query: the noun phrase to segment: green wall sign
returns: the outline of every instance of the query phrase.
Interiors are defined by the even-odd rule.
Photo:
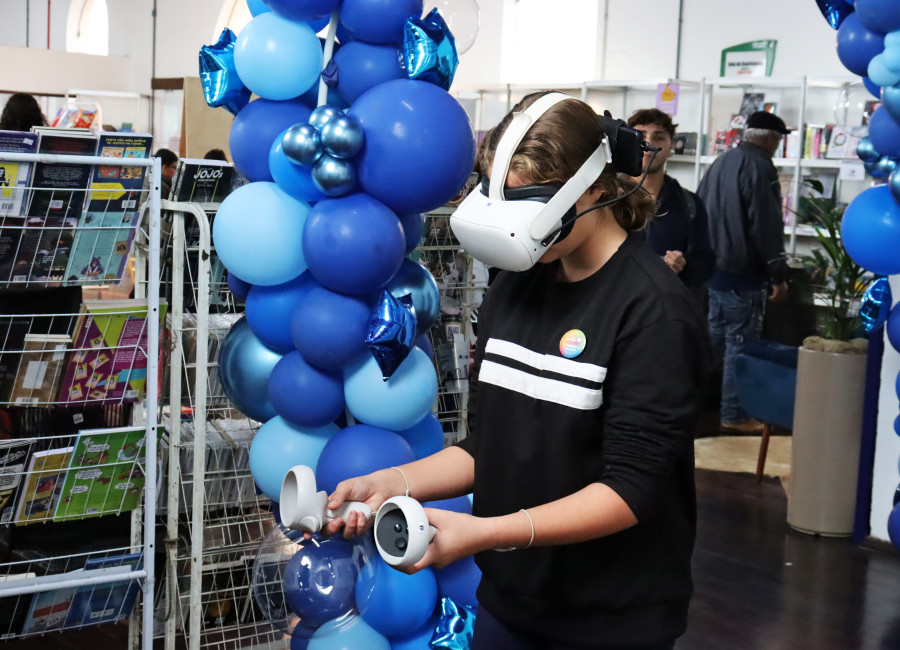
[[[777,40],[758,40],[729,47],[722,50],[720,77],[766,77],[771,76],[776,52]]]

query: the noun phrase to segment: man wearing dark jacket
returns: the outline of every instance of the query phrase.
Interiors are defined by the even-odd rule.
[[[712,164],[698,187],[698,194],[707,208],[711,243],[716,255],[716,267],[707,285],[709,289],[709,330],[715,353],[724,360],[720,419],[722,430],[738,433],[753,433],[761,430],[762,425],[749,417],[738,404],[734,368],[735,357],[742,351],[744,340],[758,338],[761,332],[768,285],[772,287],[769,301],[783,301],[787,292],[781,196],[777,172],[771,160],[783,136],[789,132],[782,120],[773,114],[761,111],[749,117],[742,141],[739,146],[724,153]]]

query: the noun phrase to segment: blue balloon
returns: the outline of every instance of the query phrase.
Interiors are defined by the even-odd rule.
[[[401,65],[400,52],[396,46],[381,46],[358,41],[349,43],[341,48],[333,57],[338,71],[338,80],[337,89],[342,98],[350,104],[356,101],[364,92],[381,83],[394,79],[406,78],[406,74]]]
[[[889,314],[886,327],[887,336],[890,343],[895,350],[900,352],[900,302],[894,305]],[[900,375],[898,375],[897,388],[898,398],[900,398]]]
[[[294,427],[281,417],[276,416],[264,423],[252,440],[249,456],[249,465],[253,478],[260,490],[276,503],[280,498],[281,485],[288,470],[297,465],[315,466],[321,453],[329,439],[339,431],[338,427],[332,424],[321,427],[300,428]]]
[[[437,380],[433,364],[426,354],[418,348],[414,348],[388,380],[384,380],[377,361],[370,355],[362,357],[344,368],[344,381],[345,397],[349,411],[360,421],[392,431],[401,431],[411,428],[430,412],[437,394]]]
[[[308,650],[375,650],[391,650],[391,644],[387,638],[372,628],[359,616],[354,616],[346,621],[328,622],[317,630],[309,641]]]
[[[364,424],[357,424],[341,430],[330,439],[319,456],[315,469],[317,488],[331,494],[341,481],[374,472],[383,469],[412,462],[416,459],[410,445],[395,432]]]
[[[242,280],[232,273],[228,273],[226,281],[229,289],[233,295],[238,301],[245,301],[252,285]]]
[[[863,77],[863,83],[865,87],[869,92],[873,96],[878,99],[881,99],[881,93],[882,91],[881,87],[874,83],[867,77]]]
[[[404,258],[399,270],[391,279],[386,288],[396,299],[404,295],[411,295],[416,315],[416,333],[420,336],[428,331],[437,319],[440,311],[440,291],[435,279],[426,268],[411,260]]]
[[[333,10],[338,6],[340,0],[265,0],[271,9],[281,16],[289,20],[302,22],[311,21],[330,15]],[[321,27],[315,30],[319,31]]]
[[[364,194],[354,194],[347,197],[320,201],[311,211],[303,234],[303,253],[313,275],[322,285],[336,292],[354,295],[367,294],[382,288],[399,269],[403,259],[405,244],[404,232],[396,215],[376,200]]]
[[[419,18],[423,11],[423,0],[344,0],[341,7],[340,18],[341,23],[351,34],[354,40],[377,44],[395,44],[401,41],[405,21],[411,17]]]
[[[433,413],[429,413],[419,422],[410,428],[398,432],[410,445],[417,459],[421,459],[441,451],[444,446],[443,428],[439,420]]]
[[[439,593],[441,597],[447,596],[460,605],[466,605],[474,607],[478,605],[476,594],[482,573],[476,564],[473,557],[469,556],[461,559],[435,571],[438,584]]]
[[[264,0],[247,0],[247,5],[250,12],[252,16],[256,16],[262,13],[271,11],[271,7],[267,6]]]
[[[869,132],[869,137],[873,146],[882,156],[886,156],[892,158],[900,158],[900,124],[892,118],[883,105],[874,112],[870,121]]]
[[[869,62],[884,50],[884,35],[871,30],[862,24],[858,16],[858,12],[854,12],[845,19],[838,30],[837,39],[837,52],[842,64],[852,72],[860,76],[867,76]]]
[[[895,85],[882,88],[882,94],[883,106],[888,114],[896,121],[900,121],[900,85]]]
[[[885,156],[881,158],[876,164],[880,177],[888,177],[893,173],[897,166],[897,160]]]
[[[284,570],[283,583],[285,602],[292,611],[298,615],[304,628],[315,628],[351,612],[355,603],[355,593],[359,570],[354,554],[354,545],[337,536],[327,538],[319,537],[317,543],[306,544],[292,556]]]
[[[233,325],[225,337],[221,345],[218,358],[218,374],[224,391],[236,408],[249,417],[259,421],[265,421],[275,416],[275,409],[268,397],[268,379],[272,370],[281,358],[281,354],[264,346],[251,330],[245,318],[241,318]]]
[[[294,162],[300,165],[312,166],[324,153],[320,131],[308,123],[301,123],[292,126],[286,130],[282,136],[281,142],[285,155]]]
[[[850,203],[843,215],[841,231],[843,245],[854,260],[862,267],[878,275],[892,275],[900,272],[900,225],[900,208],[886,185],[881,185],[867,189],[861,193]]]
[[[327,196],[334,197],[346,195],[355,188],[357,181],[357,172],[352,162],[334,157],[325,153],[313,166],[311,175],[313,182],[317,189]]]
[[[371,306],[363,297],[348,296],[333,292],[320,286],[311,290],[296,306],[291,319],[291,334],[295,346],[309,363],[317,367],[329,370],[339,370],[367,351],[364,343]]]
[[[472,514],[472,506],[471,495],[464,495],[466,496],[455,497],[447,499],[431,501],[423,503],[423,507],[439,509],[465,514]]]
[[[900,549],[900,506],[895,506],[890,513],[888,520],[888,532],[890,540],[897,549]]]
[[[900,311],[895,317],[894,326],[896,339],[900,344]],[[895,382],[895,391],[899,401],[900,399],[900,374],[899,372]],[[893,340],[891,345],[900,353],[900,345],[894,345]]]
[[[309,119],[309,124],[320,130],[332,119],[344,113],[339,108],[326,104],[325,105],[319,106],[312,110]]]
[[[364,135],[362,129],[358,123],[347,115],[339,115],[328,121],[321,129],[321,141],[324,148],[327,153],[337,158],[344,159],[352,158],[362,149],[364,142]]]
[[[892,46],[887,46],[887,38],[886,40],[886,47],[882,54],[873,58],[873,62],[879,59],[885,68],[890,74],[895,75],[900,74],[900,45]],[[900,32],[893,32],[896,34],[900,34]],[[892,84],[881,84],[884,85],[894,85]],[[872,65],[870,62],[870,69]]]
[[[409,634],[419,629],[433,614],[437,600],[437,583],[433,570],[429,567],[412,574],[408,574],[395,570],[379,557],[374,557],[361,569],[356,585],[356,604],[363,619],[374,629],[381,633],[389,636]]]
[[[242,175],[252,182],[273,180],[269,166],[269,157],[273,142],[289,127],[300,122],[306,122],[310,115],[310,109],[300,100],[274,101],[260,98],[252,101],[239,112],[231,127],[229,143],[231,153],[235,166]]]
[[[900,82],[900,73],[895,72],[888,68],[888,60],[883,53],[872,58],[867,69],[869,79],[874,83],[880,86],[891,86]]]
[[[273,141],[269,156],[269,168],[275,183],[288,194],[298,200],[313,203],[324,199],[325,195],[319,191],[312,179],[310,167],[299,165],[291,161],[285,154],[283,147],[283,137],[278,137]]]
[[[273,12],[255,16],[238,35],[234,55],[235,67],[241,80],[254,93],[265,99],[276,100],[286,100],[298,97],[310,89],[318,79],[322,69],[323,55],[321,44],[313,29],[305,23],[288,20]]]
[[[430,83],[403,79],[385,82],[364,93],[349,110],[349,114],[358,120],[365,132],[366,144],[357,161],[360,185],[365,191],[397,212],[426,212],[443,205],[455,195],[468,179],[475,155],[475,142],[468,116],[456,100],[445,91]]]
[[[867,136],[862,138],[861,138],[857,145],[856,154],[863,162],[874,163],[880,159],[881,155],[877,152],[872,144],[871,139]]]
[[[406,241],[406,254],[410,253],[417,247],[422,238],[424,231],[424,217],[419,213],[412,212],[410,213],[399,213],[398,217],[403,228]]]
[[[895,171],[890,174],[889,179],[887,183],[892,195],[897,202],[900,203],[900,174]]]
[[[423,351],[433,362],[435,357],[434,353],[434,349],[432,344],[428,335],[423,335],[418,337],[415,342],[416,346],[423,350]]]
[[[411,633],[405,635],[392,637],[390,640],[392,650],[424,650],[431,647],[430,643],[439,621],[438,615],[433,615],[417,630]]]
[[[309,210],[309,204],[294,199],[273,183],[261,182],[242,186],[227,196],[220,206],[213,224],[213,242],[219,257],[228,270],[253,285],[279,285],[296,278],[307,269],[301,247],[304,226]]]
[[[315,368],[306,362],[296,350],[285,355],[274,368],[269,378],[268,391],[269,397],[278,414],[293,425],[300,427],[310,427],[323,426],[336,420],[343,412],[345,408],[342,379],[339,375]]]
[[[893,0],[856,0],[855,5],[856,9],[855,14],[861,23],[873,31],[884,33],[900,30],[900,6]]]
[[[310,273],[304,273],[298,277],[286,283],[272,286],[252,286],[246,301],[246,317],[252,331],[267,346],[282,353],[290,352],[294,347],[290,329],[291,316],[295,307],[309,290],[316,284]]]

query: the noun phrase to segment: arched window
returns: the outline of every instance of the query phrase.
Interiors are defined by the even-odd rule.
[[[107,56],[109,51],[108,22],[108,9],[106,0],[73,0],[70,5],[68,17],[66,47],[67,51]]]

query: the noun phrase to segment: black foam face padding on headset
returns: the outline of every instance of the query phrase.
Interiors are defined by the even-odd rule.
[[[643,169],[644,140],[643,133],[630,127],[622,120],[614,119],[607,110],[604,115],[599,117],[600,122],[609,141],[614,165],[617,171],[632,177],[641,176]]]
[[[558,185],[550,183],[511,187],[505,187],[503,191],[505,200],[530,200],[547,204],[560,189]],[[571,232],[576,214],[574,203],[561,218],[562,227],[554,243],[560,242]],[[485,196],[489,196],[490,179],[486,176],[482,179],[481,190]]]

